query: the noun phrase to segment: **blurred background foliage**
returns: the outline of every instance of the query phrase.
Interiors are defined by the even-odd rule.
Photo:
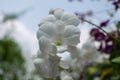
[[[20,15],[14,14],[6,14],[8,15],[4,15],[4,17],[1,22],[0,24],[1,30],[1,34],[0,35],[2,35],[2,38],[0,36],[0,80],[39,80],[35,78],[38,76],[36,75],[38,75],[36,71],[33,70],[33,66],[30,66],[30,63],[29,64],[28,66],[28,63],[28,59],[26,59],[27,56],[31,54],[30,52],[28,55],[26,50],[25,52],[24,49],[21,47],[23,46],[20,46],[21,43],[15,39],[17,37],[13,38],[15,37],[11,36],[13,34],[11,33],[16,34],[14,31],[15,31],[13,27],[16,27],[16,25],[14,25],[14,24],[16,20],[19,16]],[[31,71],[27,70],[29,65],[31,68]],[[17,36],[21,36],[21,38],[23,37],[19,34],[18,33]],[[8,24],[10,24],[6,22],[10,22],[11,25],[6,25]],[[3,30],[3,32],[4,32],[6,33],[2,34],[2,31]],[[5,29],[2,29],[3,28],[1,27],[5,28]],[[25,40],[23,39],[22,39],[23,41]],[[29,53],[30,51],[30,50],[28,51]],[[23,54],[27,54],[27,55],[25,55]],[[31,57],[27,57],[29,58]]]
[[[36,71],[34,71],[30,73],[27,72],[27,68],[26,65],[25,67],[26,61],[23,55],[22,50],[18,43],[13,39],[11,38],[7,35],[2,39],[0,39],[0,80],[37,80],[36,78],[38,74]]]
[[[21,53],[22,53],[21,48],[19,46],[13,39],[5,37],[6,38],[1,39],[0,42],[0,80],[24,80],[22,79],[26,72],[25,67],[23,66],[25,61]]]

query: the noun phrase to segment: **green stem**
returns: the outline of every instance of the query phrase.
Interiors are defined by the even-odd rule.
[[[115,40],[119,42],[120,44],[120,40],[118,40],[118,39],[107,32],[99,26],[85,19],[81,18],[79,18],[79,19],[84,21],[96,27],[101,30],[107,35],[111,37]]]

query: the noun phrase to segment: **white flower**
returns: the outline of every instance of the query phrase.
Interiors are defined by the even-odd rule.
[[[39,39],[39,42],[41,46],[40,47],[40,51],[39,49],[37,53],[34,57],[33,55],[34,64],[38,72],[45,78],[54,78],[58,76],[59,74],[58,66],[59,66],[60,59],[61,58],[56,55],[57,49],[56,51],[56,46],[52,45],[49,41],[49,39],[43,36]]]
[[[62,30],[58,29],[57,30],[57,26],[56,28],[55,25],[51,23],[46,23],[42,25],[39,27],[39,29],[37,33],[38,39],[40,39],[40,37],[44,36],[49,39],[50,42],[54,45],[56,45],[58,50],[56,51],[61,52],[63,52],[67,50],[67,45],[74,46],[75,46],[79,43],[80,33],[79,29],[76,27],[72,25],[65,26]]]
[[[41,37],[44,36],[49,39],[49,43],[50,41],[53,45],[57,46],[57,52],[61,52],[60,53],[65,51],[67,50],[67,46],[75,46],[79,43],[80,33],[79,29],[76,27],[79,23],[79,21],[77,17],[78,16],[76,16],[73,14],[67,13],[65,12],[61,9],[56,9],[50,12],[51,13],[53,14],[50,14],[47,18],[43,19],[39,25],[39,28],[37,32],[37,38],[40,40]],[[48,41],[46,44],[47,46]]]
[[[64,79],[61,80],[73,80],[71,76],[65,76]]]
[[[80,41],[80,30],[75,26],[78,26],[79,22],[79,21],[78,17],[74,14],[68,13],[63,11],[65,10],[61,9],[58,8],[58,9],[51,10],[49,16],[46,18],[45,18],[40,22],[38,31],[37,32],[37,36],[39,43],[39,49],[36,56],[34,58],[34,63],[36,68],[44,78],[55,78],[60,75],[58,74],[60,73],[58,69],[59,68],[69,69],[69,65],[65,63],[62,61],[60,61],[60,57],[58,57],[57,53],[62,53],[69,50],[69,47],[76,47],[77,45]],[[73,80],[71,76],[70,75],[66,75],[63,80]]]
[[[61,72],[60,76],[61,80],[73,80],[72,75],[70,75],[70,73],[64,70],[62,71]]]
[[[69,69],[70,68],[68,64],[65,62],[61,60],[59,64],[60,67],[64,69]]]
[[[52,55],[56,55],[57,51],[57,49],[55,45],[51,43],[49,39],[47,37],[43,36],[41,38],[40,36],[39,42],[40,50],[43,54],[44,52],[43,56],[47,56],[48,54]]]
[[[74,14],[72,13],[66,12],[65,13],[63,9],[57,8],[58,9],[54,9],[50,10],[50,15],[42,20],[39,25],[40,26],[43,24],[47,22],[50,22],[57,25],[56,26],[60,25],[58,26],[64,26],[62,25],[66,26],[67,25],[71,25],[78,26],[79,22],[79,21],[78,17]],[[61,23],[62,23],[62,24],[61,25]]]
[[[91,40],[90,40],[85,43],[83,45],[80,51],[82,52],[80,52],[82,57],[83,57],[85,61],[90,62],[96,62],[98,59],[100,55],[100,53],[98,52],[96,47],[93,41]]]
[[[48,57],[44,58],[38,58],[34,59],[34,64],[37,70],[41,75],[42,76],[45,78],[56,78],[59,74],[58,66],[60,59],[58,56],[53,56],[49,55]]]

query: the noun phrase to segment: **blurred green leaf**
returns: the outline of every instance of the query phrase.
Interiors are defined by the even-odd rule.
[[[120,20],[116,25],[117,28],[120,29]]]
[[[113,61],[111,62],[118,63],[120,64],[120,57],[118,57],[111,60]]]
[[[0,68],[3,72],[3,74],[0,74],[0,80],[7,80],[5,79],[9,80],[7,79],[12,80],[26,80],[21,77],[19,76],[25,76],[25,74],[26,72],[27,74],[26,69],[24,65],[25,61],[22,55],[22,51],[20,47],[13,39],[9,38],[4,38],[0,40]]]

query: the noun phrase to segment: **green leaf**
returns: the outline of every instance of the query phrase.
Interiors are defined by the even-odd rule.
[[[119,30],[120,26],[120,20],[116,25],[116,26]]]
[[[120,57],[118,57],[111,60],[113,61],[111,62],[118,63],[120,64]]]

